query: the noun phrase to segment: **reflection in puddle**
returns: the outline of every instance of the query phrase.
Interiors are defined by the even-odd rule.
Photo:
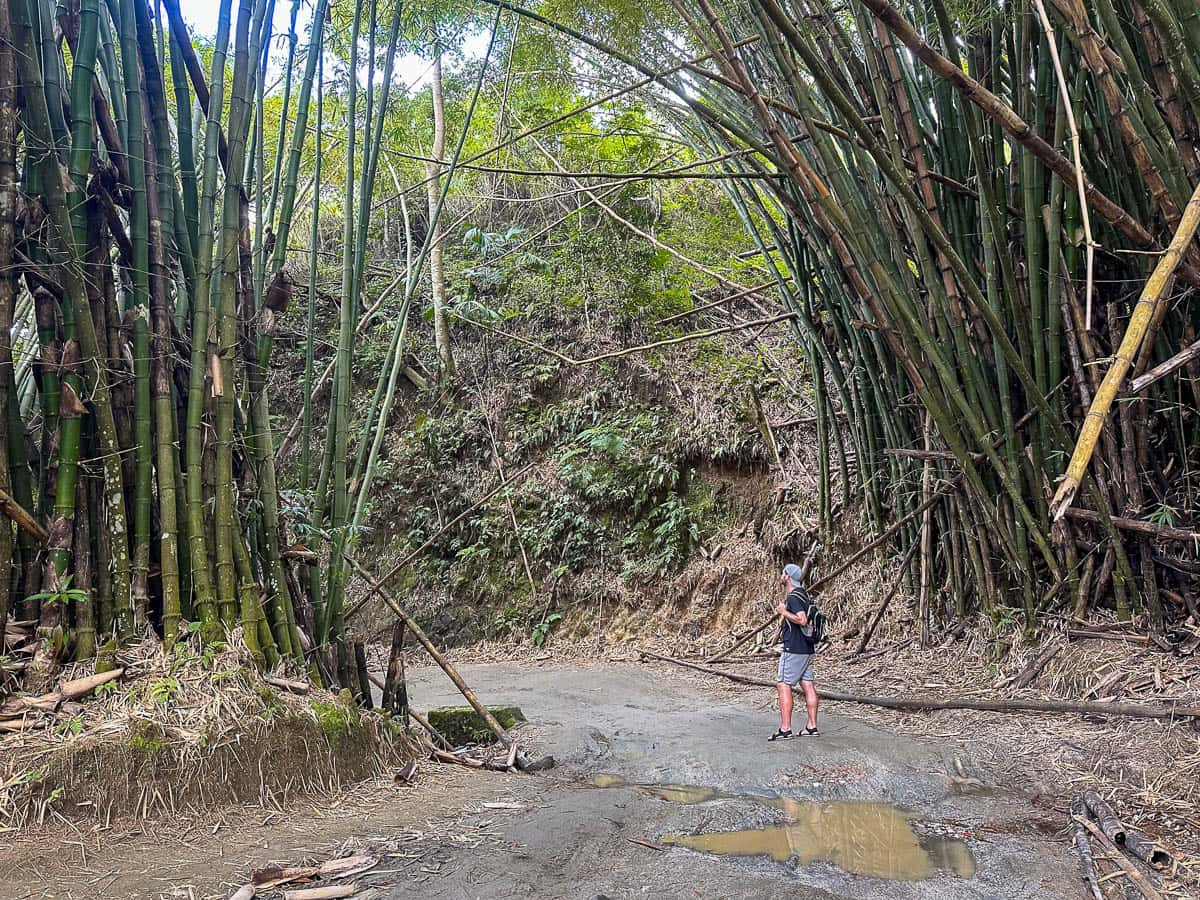
[[[762,854],[780,863],[794,858],[801,864],[823,861],[834,864],[848,873],[895,880],[918,880],[932,877],[942,868],[964,878],[974,877],[975,863],[964,841],[940,837],[919,838],[905,814],[888,804],[865,802],[812,803],[779,798],[767,802],[785,813],[784,825],[696,835],[667,835],[662,842],[718,855],[749,856]]]
[[[601,773],[588,778],[587,783],[595,787],[608,788],[631,786],[650,796],[667,802],[685,804],[696,804],[721,799],[731,799],[736,796],[712,787],[666,783],[660,784],[630,784],[623,776],[607,773]]]
[[[948,871],[964,879],[973,878],[977,867],[965,841],[937,835],[918,835],[902,810],[884,803],[846,801],[822,803],[800,801],[789,798],[731,794],[712,787],[674,784],[633,784],[618,774],[600,773],[587,780],[590,785],[601,788],[634,787],[652,797],[671,803],[695,804],[724,799],[742,799],[764,804],[783,812],[784,825],[693,835],[667,835],[661,842],[708,853],[733,856],[766,856],[781,863],[795,858],[801,865],[821,861],[830,863],[852,874],[896,880],[919,880],[933,877],[939,871]]]
[[[730,799],[735,796],[717,789],[709,787],[669,784],[659,784],[657,785],[640,785],[638,789],[649,795],[668,802],[684,804],[697,804],[719,799]]]

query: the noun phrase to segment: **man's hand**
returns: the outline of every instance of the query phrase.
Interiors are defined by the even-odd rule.
[[[778,604],[776,609],[778,613],[782,616],[786,618],[788,617],[788,612],[785,601]]]

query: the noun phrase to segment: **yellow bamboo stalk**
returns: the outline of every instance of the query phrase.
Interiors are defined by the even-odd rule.
[[[1200,185],[1198,183],[1184,210],[1178,229],[1145,285],[1131,316],[1125,333],[1110,366],[1096,392],[1088,411],[1066,472],[1051,503],[1050,509],[1052,520],[1059,521],[1071,505],[1096,447],[1100,433],[1120,387],[1129,371],[1156,310],[1186,249],[1194,237],[1200,222]]]

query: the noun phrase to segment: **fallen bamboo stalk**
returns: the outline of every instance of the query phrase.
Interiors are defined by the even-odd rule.
[[[1093,397],[1065,474],[1050,504],[1051,519],[1056,521],[1062,518],[1072,504],[1093,455],[1106,420],[1122,383],[1132,366],[1148,327],[1185,252],[1200,225],[1200,185],[1198,183],[1185,208],[1179,225],[1172,239],[1143,288],[1109,368]]]
[[[283,900],[338,900],[353,897],[357,889],[351,885],[342,885],[340,886],[332,886],[312,888],[306,888],[283,892]]]
[[[480,769],[484,768],[483,762],[463,756],[453,751],[448,751],[437,748],[432,749],[433,756],[440,761],[461,765],[470,768],[475,768]]]
[[[1140,393],[1153,384],[1194,360],[1200,358],[1200,339],[1176,354],[1169,359],[1163,362],[1130,381],[1128,391],[1134,394]]]
[[[1162,896],[1149,882],[1133,863],[1129,861],[1115,844],[1102,830],[1089,820],[1073,816],[1073,820],[1083,825],[1097,840],[1130,880],[1142,893],[1147,900],[1162,900]]]
[[[19,528],[32,536],[40,544],[45,544],[49,538],[49,534],[43,526],[7,492],[0,490],[0,512],[13,521]]]
[[[1082,798],[1076,797],[1071,804],[1071,822],[1073,846],[1078,857],[1081,878],[1087,885],[1094,900],[1104,900],[1100,887],[1094,858],[1092,854],[1087,831],[1083,826],[1083,821],[1086,817],[1086,807]]]
[[[1122,632],[1082,629],[1067,629],[1066,633],[1069,640],[1107,640],[1125,642],[1129,642],[1146,645],[1150,643],[1149,638],[1143,635],[1135,635]]]
[[[821,687],[818,694],[823,699],[908,711],[963,709],[1004,713],[1038,712],[1056,714],[1075,714],[1162,719],[1185,718],[1200,718],[1200,706],[1173,706],[1077,701],[1011,699],[1002,701],[977,700],[963,697],[944,699],[925,697],[884,697],[854,694]],[[718,669],[662,655],[644,649],[639,651],[641,656],[725,678],[738,683],[773,688],[776,682]]]
[[[1133,532],[1163,541],[1187,543],[1200,547],[1200,531],[1158,525],[1146,521],[1116,516],[1110,516],[1111,523],[1119,529]],[[1089,509],[1071,507],[1066,510],[1065,515],[1069,518],[1098,524],[1102,521],[1099,513]]]
[[[512,742],[512,738],[466,683],[453,665],[440,653],[420,626],[355,559],[346,554],[345,559],[368,586],[405,624],[422,645],[430,656],[447,675],[479,716],[500,741],[506,745]]]
[[[1165,869],[1171,865],[1172,855],[1141,832],[1124,825],[1110,804],[1095,791],[1087,791],[1082,798],[1086,810],[1095,819],[1106,836],[1118,847],[1156,869]]]
[[[1028,687],[1040,674],[1045,667],[1062,649],[1064,645],[1060,643],[1055,643],[1041,652],[1027,668],[1017,675],[1011,684],[1011,689],[1022,689]]]
[[[1117,845],[1123,844],[1125,835],[1124,827],[1110,804],[1103,800],[1097,792],[1091,790],[1084,793],[1082,799],[1088,814],[1095,819],[1106,836]]]
[[[310,683],[291,680],[273,676],[266,676],[262,680],[268,684],[294,694],[303,695],[309,693],[311,688]]]
[[[94,674],[66,682],[50,693],[34,697],[16,697],[8,699],[0,708],[0,716],[10,718],[31,711],[55,711],[65,701],[78,699],[90,693],[99,687],[124,675],[124,667],[104,672]]]

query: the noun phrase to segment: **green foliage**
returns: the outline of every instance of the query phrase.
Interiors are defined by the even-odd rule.
[[[559,476],[593,514],[603,515],[623,525],[624,536],[620,544],[630,557],[636,557],[636,570],[665,571],[683,565],[700,539],[699,527],[684,499],[693,472],[679,463],[663,438],[662,422],[656,414],[645,412],[632,415],[620,415],[581,432],[575,445],[560,457]]]
[[[548,615],[539,622],[533,626],[531,636],[533,644],[537,647],[542,647],[546,642],[552,629],[563,618],[560,613],[555,612]]]
[[[138,719],[132,724],[130,736],[127,743],[132,750],[152,760],[158,757],[168,746],[165,733],[157,723],[148,720]]]
[[[89,596],[87,591],[71,587],[72,575],[67,575],[60,590],[54,591],[44,591],[29,595],[27,601],[37,601],[41,603],[50,605],[59,604],[65,606],[74,603],[81,603],[88,602]]]
[[[149,690],[149,698],[156,704],[165,706],[170,704],[178,695],[180,687],[179,682],[174,678],[164,678],[151,683]]]
[[[1147,518],[1151,523],[1161,527],[1174,527],[1177,520],[1178,510],[1164,502],[1158,505],[1148,513]]]

